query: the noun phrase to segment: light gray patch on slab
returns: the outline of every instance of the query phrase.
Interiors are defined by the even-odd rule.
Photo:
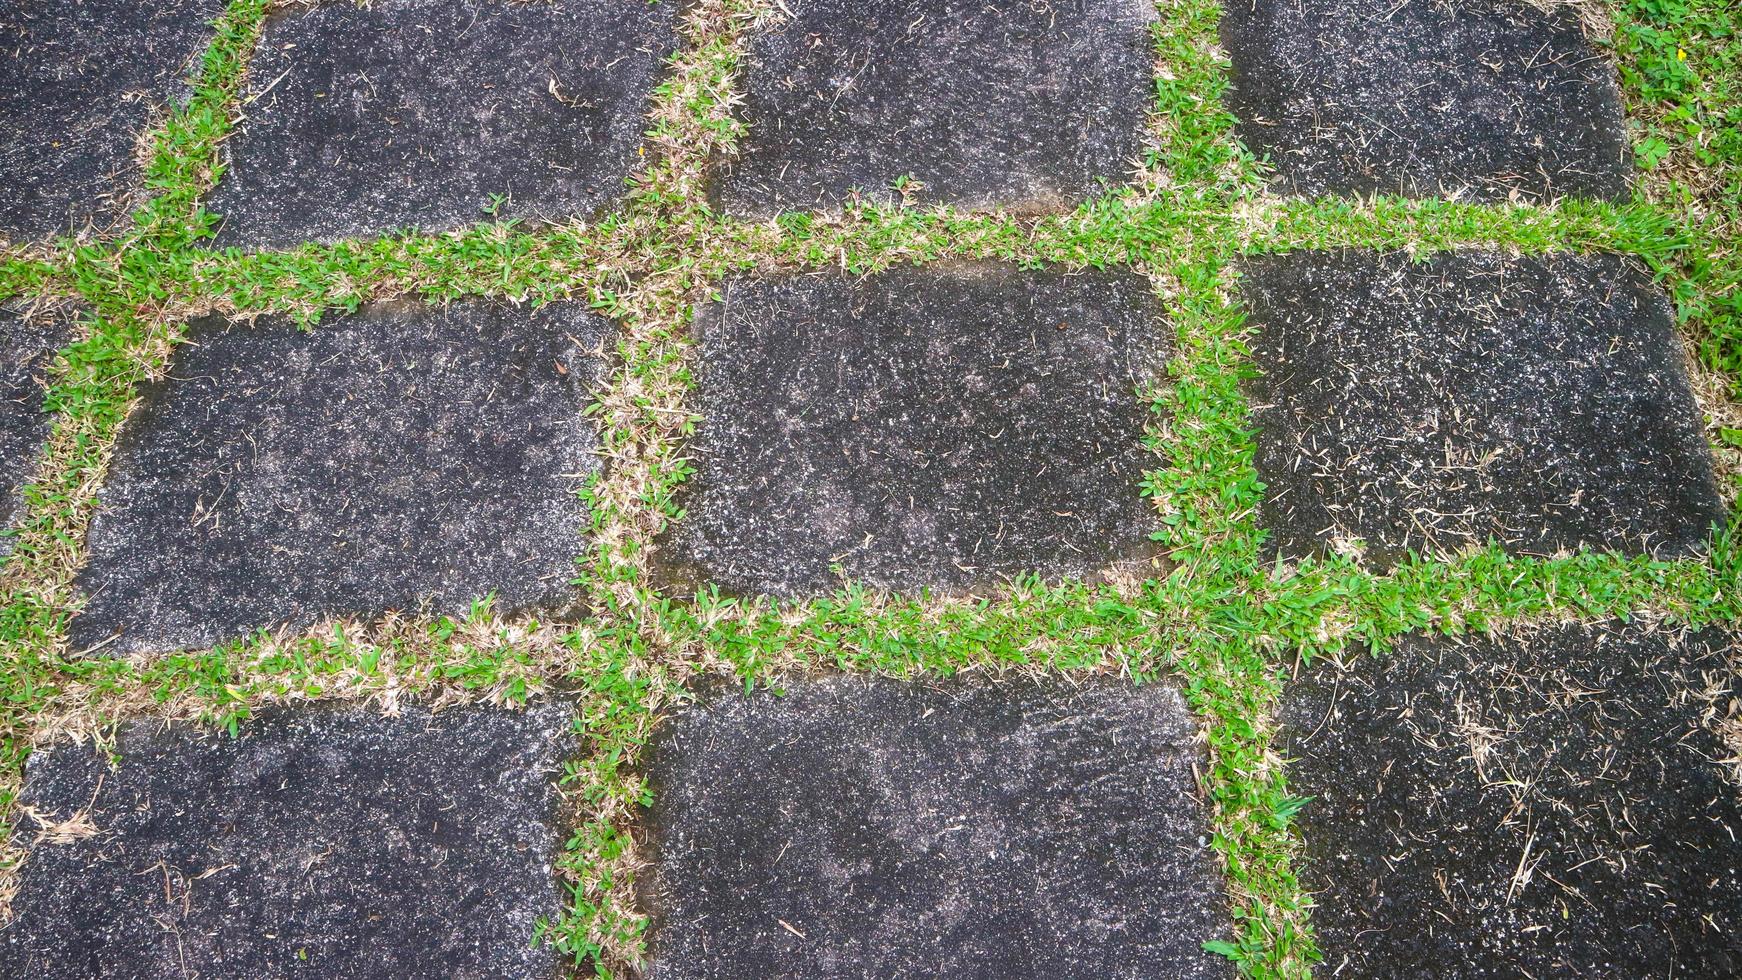
[[[27,770],[19,841],[27,847],[11,924],[0,930],[0,977],[39,980],[103,977],[176,980],[186,977],[555,977],[559,968],[551,948],[532,945],[537,919],[556,917],[563,905],[552,864],[565,839],[556,827],[558,777],[575,744],[569,705],[545,702],[518,712],[472,705],[434,713],[414,707],[387,718],[370,708],[280,707],[242,724],[239,737],[157,722],[133,722],[118,734],[116,768],[94,746],[65,744],[32,755]],[[76,817],[89,834],[56,835],[47,826]]]
[[[1027,212],[1062,211],[1127,180],[1143,148],[1146,115],[1153,101],[1153,51],[1149,30],[1157,11],[1147,0],[903,0],[868,5],[854,0],[792,0],[780,6],[786,17],[766,19],[750,36],[744,71],[743,135],[738,158],[723,162],[712,188],[717,201],[731,213],[763,219],[783,210],[838,210],[858,189],[868,201],[899,201],[894,183],[905,176],[919,183],[908,191],[916,202]]]
[[[1283,695],[1279,719],[1290,794],[1312,798],[1297,818],[1305,848],[1300,881],[1314,898],[1313,925],[1324,958],[1319,974],[1340,977],[1431,977],[1460,980],[1506,977],[1733,977],[1742,971],[1742,807],[1736,749],[1715,728],[1734,729],[1742,690],[1742,653],[1736,634],[1713,631],[1683,636],[1613,622],[1515,631],[1491,637],[1406,637],[1384,655],[1358,658],[1346,671],[1327,663],[1304,672]]]
[[[650,980],[759,977],[1145,978],[1229,976],[1228,961],[1203,951],[1202,942],[1230,935],[1218,861],[1212,853],[1196,773],[1206,762],[1194,719],[1176,689],[1165,685],[1045,682],[912,684],[885,679],[841,676],[791,683],[784,693],[722,694],[671,715],[654,732],[650,771],[655,860],[650,947]]]
[[[1232,60],[1232,84],[1226,97],[1245,145],[1276,167],[1278,189],[1298,195],[1392,193],[1415,197],[1451,196],[1466,200],[1542,199],[1567,196],[1625,200],[1632,164],[1613,67],[1585,38],[1571,3],[1549,11],[1524,0],[1247,0],[1226,5],[1220,36]]]
[[[415,609],[426,602],[445,612],[462,612],[473,600],[494,592],[499,612],[529,607],[562,608],[576,599],[570,584],[590,520],[577,491],[599,468],[596,433],[583,414],[604,369],[600,352],[614,331],[611,323],[574,301],[537,309],[481,300],[439,307],[413,302],[383,302],[302,331],[286,318],[262,318],[251,325],[210,318],[193,323],[164,380],[144,386],[141,403],[125,424],[89,535],[89,559],[76,584],[89,603],[70,623],[72,645],[115,654],[205,647],[275,625],[306,626],[325,616]]]
[[[1155,512],[1141,493],[1142,472],[1159,463],[1142,442],[1151,415],[1136,390],[1159,373],[1169,350],[1164,321],[1148,280],[1126,271],[1027,271],[997,263],[946,263],[855,278],[840,273],[732,280],[697,315],[701,423],[691,451],[698,471],[685,491],[686,516],[661,541],[655,558],[664,577],[681,589],[714,583],[727,591],[797,596],[830,592],[846,577],[880,588],[960,592],[1029,572],[1058,579],[1150,567]]]
[[[1412,550],[1449,553],[1495,540],[1513,554],[1553,555],[1586,546],[1673,557],[1699,553],[1725,515],[1667,299],[1632,261],[1613,255],[1508,258],[1494,253],[1458,251],[1418,262],[1403,254],[1350,251],[1269,256],[1243,262],[1240,290],[1257,333],[1253,354],[1261,375],[1250,387],[1259,433],[1257,467],[1268,489],[1260,515],[1277,554],[1294,559],[1331,550],[1362,554],[1374,567],[1388,567]]]
[[[186,99],[186,78],[213,34],[208,24],[223,10],[225,0],[13,0],[0,5],[0,240],[35,241],[61,233],[78,234],[91,224],[101,231],[116,221],[137,194],[142,177],[135,157],[138,140],[153,115],[173,97]]]
[[[36,311],[13,301],[0,303],[0,527],[11,528],[22,514],[22,489],[36,471],[52,421],[44,409],[44,397],[50,382],[50,372],[58,351],[73,339],[70,317],[62,311]],[[9,536],[0,536],[0,558],[10,553],[14,539]]]
[[[224,144],[230,167],[205,206],[225,217],[216,244],[275,248],[409,228],[442,232],[493,219],[484,209],[496,194],[505,196],[493,218],[557,221],[588,217],[626,193],[626,179],[638,169],[650,97],[676,44],[680,3],[603,0],[525,3],[502,0],[375,0],[367,5],[340,1],[284,8],[271,15],[251,66],[246,119]]]

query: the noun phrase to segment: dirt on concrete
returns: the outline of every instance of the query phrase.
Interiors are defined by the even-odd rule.
[[[1150,567],[1156,518],[1141,490],[1142,473],[1161,464],[1142,441],[1150,414],[1137,389],[1160,372],[1170,341],[1149,281],[1129,272],[1029,271],[998,263],[947,263],[894,269],[861,279],[834,272],[731,280],[697,316],[701,424],[690,451],[698,468],[682,499],[688,514],[659,542],[661,575],[675,587],[694,589],[710,582],[731,593],[797,596],[830,592],[848,578],[881,588],[961,593],[1027,572],[1053,578]]]
[[[589,217],[627,192],[626,179],[637,170],[651,96],[676,45],[681,1],[525,3],[496,0],[373,0],[284,6],[270,17],[250,68],[246,118],[224,145],[230,167],[205,206],[224,217],[216,244],[270,249],[410,228],[442,232],[493,219],[564,221]]]
[[[167,378],[143,385],[140,402],[124,425],[89,534],[89,559],[75,583],[87,602],[68,630],[74,648],[116,654],[205,647],[277,625],[307,626],[324,617],[434,608],[463,613],[473,601],[493,594],[498,611],[532,607],[561,610],[578,600],[571,583],[590,519],[577,491],[600,464],[592,419],[585,417],[615,326],[577,301],[539,308],[476,299],[446,306],[391,300],[330,317],[308,332],[282,316],[234,323],[215,316],[196,322],[172,359]]]
[[[116,222],[138,196],[142,179],[136,152],[143,131],[172,97],[186,99],[190,74],[213,34],[209,24],[224,8],[225,0],[25,0],[0,5],[0,243],[36,241],[58,234],[81,234],[89,227],[101,232]]]
[[[564,904],[552,864],[565,839],[557,827],[557,778],[576,747],[570,706],[549,701],[520,712],[475,706],[431,712],[411,706],[388,718],[372,707],[274,709],[242,724],[238,736],[152,721],[127,725],[118,733],[115,766],[92,745],[63,744],[31,755],[18,830],[27,851],[10,924],[0,929],[0,977],[22,980],[87,980],[94,977],[181,980],[186,977],[556,977],[560,966],[551,947],[533,945],[536,921],[558,915]]]
[[[1290,793],[1312,798],[1298,818],[1305,847],[1302,881],[1314,897],[1313,924],[1324,959],[1321,974],[1342,977],[1731,977],[1742,973],[1742,759],[1720,730],[1734,723],[1742,696],[1742,651],[1736,634],[1714,631],[1684,636],[1635,624],[1523,629],[1495,637],[1405,637],[1390,654],[1360,657],[1346,672],[1324,662],[1305,670],[1283,695],[1281,721]]]
[[[1277,190],[1299,195],[1387,193],[1468,200],[1549,199],[1565,196],[1625,200],[1633,162],[1613,66],[1586,38],[1571,3],[1552,8],[1525,0],[1244,0],[1226,5],[1220,35],[1232,61],[1232,84],[1226,97],[1244,144],[1275,167]]]
[[[1151,27],[1157,12],[1147,0],[909,0],[869,5],[851,0],[791,0],[751,32],[743,67],[745,133],[736,159],[722,161],[712,185],[715,202],[733,214],[762,219],[784,210],[837,211],[850,200],[952,204],[964,208],[1026,212],[1063,211],[1124,182],[1138,165],[1154,91]]]
[[[1385,569],[1410,550],[1447,553],[1494,540],[1515,554],[1548,556],[1587,546],[1670,557],[1700,553],[1725,515],[1667,299],[1635,262],[1615,255],[1522,257],[1461,250],[1417,262],[1403,253],[1298,252],[1244,260],[1239,291],[1257,331],[1253,354],[1261,375],[1248,388],[1259,432],[1258,471],[1269,489],[1260,516],[1273,552],[1292,559],[1337,550]]]
[[[1220,875],[1196,781],[1205,757],[1194,718],[1176,689],[1162,684],[1135,687],[1116,682],[925,682],[838,676],[791,683],[782,692],[721,692],[668,717],[655,732],[650,768],[655,867],[649,977],[653,980],[761,977],[943,977],[1006,980],[1076,976],[1132,978],[1230,976],[1229,962],[1201,947],[1230,933]]]

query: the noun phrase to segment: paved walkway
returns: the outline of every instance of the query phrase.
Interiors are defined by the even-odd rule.
[[[1419,256],[1378,234],[1321,248],[1263,247],[1242,220],[1291,196],[1338,208],[1381,193],[1432,221],[1445,201],[1523,221],[1508,205],[1627,200],[1633,168],[1614,66],[1568,7],[1348,0],[1241,3],[1217,11],[1145,0],[646,2],[78,0],[0,11],[0,417],[8,661],[0,977],[503,976],[1138,978],[1305,974],[1396,977],[1719,976],[1742,974],[1742,637],[1727,623],[1712,550],[1732,492],[1708,442],[1713,390],[1691,371],[1668,296],[1637,258],[1560,238],[1528,253],[1495,241]],[[1429,611],[1365,656],[1346,612],[1285,640],[1290,602],[1356,601],[1392,587]],[[1610,574],[1617,598],[1568,598],[1559,584]],[[1210,101],[1171,105],[1172,91],[1207,79]]]

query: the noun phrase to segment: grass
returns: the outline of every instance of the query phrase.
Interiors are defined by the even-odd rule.
[[[1730,381],[1732,397],[1742,394],[1742,288],[1742,126],[1742,31],[1733,6],[1716,0],[1622,0],[1615,11],[1613,46],[1619,66],[1637,160],[1645,172],[1638,196],[1650,201],[1683,226],[1691,243],[1674,264],[1673,293],[1698,349],[1700,360]]]
[[[1738,46],[1733,16],[1716,3],[1626,0],[1615,8],[1612,40],[1643,170],[1631,202],[1480,206],[1393,198],[1285,200],[1265,192],[1263,166],[1239,145],[1221,101],[1229,70],[1215,43],[1219,6],[1208,0],[1158,0],[1156,101],[1138,180],[1066,215],[1035,218],[874,205],[749,225],[712,212],[702,192],[706,161],[735,149],[745,32],[776,8],[760,0],[700,0],[685,7],[683,44],[651,106],[645,166],[614,213],[594,223],[536,227],[491,220],[449,235],[396,234],[270,253],[205,250],[214,220],[198,202],[222,171],[219,147],[232,125],[268,0],[233,0],[218,21],[188,102],[172,107],[151,139],[145,201],[117,240],[0,252],[0,295],[77,300],[80,331],[58,358],[47,399],[54,418],[0,575],[0,826],[9,826],[24,761],[36,742],[143,712],[235,728],[263,703],[387,695],[513,702],[558,687],[575,698],[585,753],[563,779],[579,815],[562,864],[571,906],[539,931],[581,967],[607,976],[642,957],[647,923],[632,895],[646,855],[635,814],[649,795],[635,764],[656,718],[705,674],[758,686],[804,670],[853,670],[907,677],[965,672],[1098,672],[1179,684],[1205,725],[1212,843],[1228,875],[1235,932],[1211,945],[1255,977],[1303,977],[1316,961],[1308,898],[1295,877],[1297,798],[1271,745],[1274,703],[1297,665],[1359,648],[1379,652],[1406,632],[1484,630],[1523,620],[1655,616],[1698,625],[1742,616],[1742,545],[1720,534],[1708,561],[1663,562],[1592,552],[1552,561],[1511,557],[1495,549],[1409,561],[1380,576],[1340,559],[1269,565],[1255,511],[1263,493],[1243,385],[1252,370],[1236,279],[1242,255],[1357,246],[1428,252],[1478,246],[1528,253],[1609,250],[1639,256],[1665,283],[1702,368],[1714,442],[1723,447],[1742,375],[1742,317],[1738,317]],[[596,607],[583,623],[560,625],[494,614],[486,601],[462,617],[418,614],[336,622],[143,662],[72,657],[63,634],[78,601],[70,586],[115,438],[140,381],[164,370],[190,311],[287,312],[306,322],[400,293],[437,302],[478,295],[587,302],[620,321],[616,371],[593,407],[610,467],[586,492],[594,516],[576,578]],[[694,474],[684,448],[697,423],[688,329],[695,305],[725,276],[748,269],[874,269],[963,258],[1135,268],[1153,281],[1177,335],[1168,381],[1152,394],[1151,444],[1166,462],[1145,477],[1172,570],[1147,581],[1113,584],[1014,582],[983,597],[947,599],[894,598],[851,587],[801,603],[663,594],[648,583],[647,545],[681,515],[681,486]],[[19,852],[0,853],[0,901]]]

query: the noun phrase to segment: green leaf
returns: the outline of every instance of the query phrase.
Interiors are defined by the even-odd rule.
[[[1299,813],[1302,808],[1314,798],[1309,796],[1307,797],[1287,797],[1277,804],[1275,808],[1275,813],[1281,820],[1286,821],[1290,820]]]
[[[1243,960],[1243,955],[1238,946],[1231,942],[1224,940],[1217,939],[1205,941],[1201,947],[1207,952],[1223,956],[1237,962]]]
[[[1656,136],[1651,136],[1640,142],[1636,148],[1636,158],[1639,166],[1643,169],[1649,170],[1654,169],[1663,158],[1670,152],[1671,148],[1668,143]]]

